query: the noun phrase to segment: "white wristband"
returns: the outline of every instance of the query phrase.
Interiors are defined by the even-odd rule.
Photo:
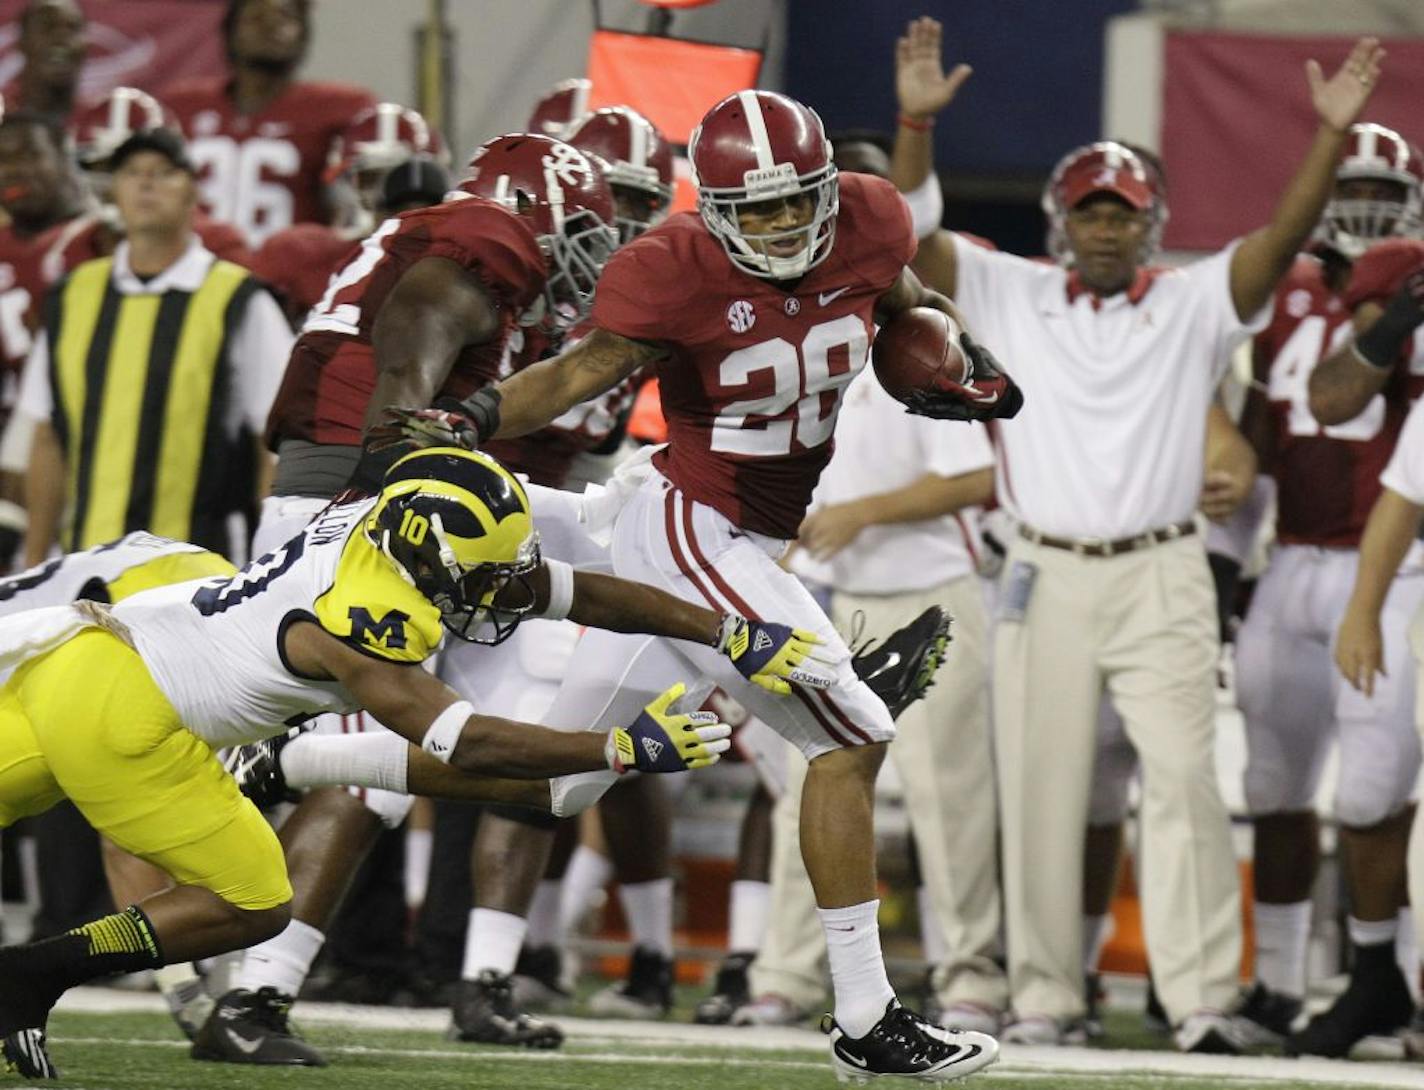
[[[574,593],[574,571],[570,564],[556,560],[546,558],[544,565],[548,573],[549,583],[549,599],[548,604],[540,616],[548,620],[561,620],[566,619],[573,603]]]
[[[471,704],[465,701],[457,701],[442,711],[430,725],[422,739],[421,746],[423,750],[443,763],[449,763],[467,720],[476,713]]]

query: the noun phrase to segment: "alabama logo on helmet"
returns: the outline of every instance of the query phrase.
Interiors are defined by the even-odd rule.
[[[730,95],[709,110],[690,138],[688,155],[698,191],[698,210],[707,228],[721,243],[736,268],[759,278],[781,280],[799,277],[828,257],[834,242],[838,202],[838,179],[821,121],[815,111],[795,100],[773,92],[746,90]],[[741,216],[753,207],[781,201],[781,211],[765,230],[750,234],[741,227]]]

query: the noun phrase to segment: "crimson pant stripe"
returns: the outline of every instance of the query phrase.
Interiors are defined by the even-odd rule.
[[[709,564],[697,541],[693,525],[691,506],[682,496],[682,522],[689,548],[699,568],[706,573],[717,589],[743,617],[755,620],[761,619],[745,600],[731,587],[716,569]],[[802,703],[825,732],[830,737],[840,746],[847,747],[855,745],[855,741],[837,729],[807,695],[798,686],[792,686],[792,692]],[[675,526],[669,526],[669,536],[676,543]],[[869,742],[869,737],[851,727],[853,732]],[[673,508],[669,505],[668,511],[671,518]],[[845,721],[836,708],[837,716]]]
[[[969,554],[972,566],[977,569],[979,565],[979,557],[977,551],[974,547],[971,533],[960,512],[954,512],[953,517],[958,526],[966,549]]]
[[[839,707],[825,690],[817,690],[815,694],[837,719],[850,733],[864,744],[873,744],[873,739],[862,729],[856,726],[853,722]]]
[[[681,573],[686,576],[712,609],[723,612],[729,608],[726,604],[716,600],[683,554],[678,541],[676,519],[674,511],[675,490],[669,489],[665,497],[665,529],[673,559]]]

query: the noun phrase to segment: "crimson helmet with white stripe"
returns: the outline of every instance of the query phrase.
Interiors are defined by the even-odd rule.
[[[1156,253],[1168,215],[1165,186],[1160,170],[1124,144],[1114,141],[1101,141],[1074,149],[1057,163],[1043,192],[1041,206],[1049,223],[1048,251],[1063,265],[1072,264],[1072,254],[1067,242],[1065,223],[1068,212],[1090,196],[1099,193],[1108,193],[1122,200],[1135,210],[1149,215],[1149,228],[1139,260],[1145,264]]]
[[[571,78],[556,83],[537,101],[526,125],[527,132],[563,139],[571,127],[588,114],[588,101],[592,85],[587,78]]]
[[[104,171],[114,151],[135,132],[158,128],[180,129],[172,115],[158,100],[144,91],[133,87],[121,86],[113,89],[103,99],[79,113],[71,124],[77,160],[86,171]]]
[[[638,111],[626,106],[601,108],[574,124],[566,140],[586,154],[599,157],[617,199],[621,188],[637,195],[640,210],[646,209],[647,219],[637,219],[622,215],[616,216],[621,241],[626,242],[666,218],[673,196],[675,180],[672,149],[660,131]]]
[[[448,153],[439,134],[429,126],[420,113],[397,103],[383,102],[360,111],[332,142],[324,175],[335,222],[361,233],[369,232],[373,227],[385,177],[389,171],[415,158],[429,159],[448,167]]]
[[[1403,138],[1397,131],[1375,123],[1357,123],[1350,127],[1345,151],[1336,171],[1337,194],[1326,204],[1317,239],[1350,260],[1358,258],[1373,243],[1387,237],[1416,237],[1424,226],[1424,161],[1419,148]],[[1398,187],[1397,199],[1368,198],[1360,199],[1339,196],[1340,184],[1355,181],[1389,182]]]
[[[833,244],[838,206],[838,178],[821,120],[814,110],[791,98],[771,92],[750,90],[736,92],[712,107],[690,137],[688,154],[698,191],[698,209],[708,230],[722,242],[733,265],[752,275],[773,280],[799,277],[829,256]],[[739,212],[751,205],[803,197],[812,197],[813,211],[808,224],[785,231],[748,235],[740,228]],[[797,238],[805,243],[795,255],[773,256],[764,247]]]
[[[537,237],[549,271],[543,298],[520,319],[525,323],[554,332],[565,330],[588,314],[598,275],[618,244],[614,221],[614,199],[601,163],[561,140],[533,134],[509,134],[486,142],[472,155],[466,176],[454,192],[491,199],[524,219]]]

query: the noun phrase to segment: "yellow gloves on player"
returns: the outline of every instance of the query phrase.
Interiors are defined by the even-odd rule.
[[[744,677],[769,691],[784,695],[791,694],[790,683],[818,689],[828,689],[836,680],[835,661],[817,649],[822,639],[813,632],[780,624],[749,620],[733,613],[723,617],[715,647],[730,659]]]
[[[634,722],[627,728],[616,728],[610,732],[605,749],[609,768],[620,774],[632,769],[653,773],[669,773],[705,767],[715,763],[729,747],[730,727],[718,721],[716,714],[702,711],[674,714],[669,707],[685,693],[685,685],[678,682],[645,707]]]

